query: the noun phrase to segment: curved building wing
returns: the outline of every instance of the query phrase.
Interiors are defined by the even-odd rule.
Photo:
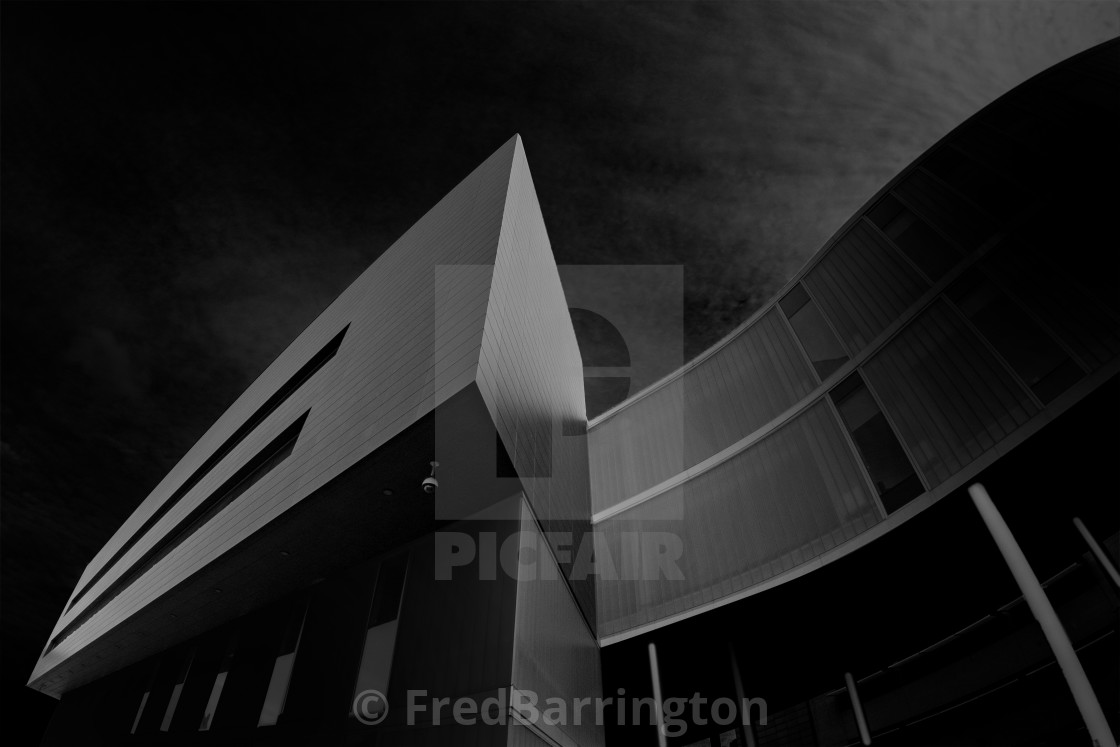
[[[856,549],[949,494],[1117,372],[1120,349],[1115,228],[1117,155],[1117,44],[1112,42],[1043,73],[988,106],[944,138],[890,182],[838,231],[780,293],[733,333],[680,369],[589,423],[593,526],[609,557],[630,559],[633,567],[597,584],[599,635],[605,644],[755,593]],[[640,579],[640,550],[629,546],[646,533],[679,536],[680,579]]]

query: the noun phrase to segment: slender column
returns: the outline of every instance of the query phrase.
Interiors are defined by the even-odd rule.
[[[666,747],[667,742],[663,720],[663,704],[656,648],[655,644],[651,642],[648,646],[651,674],[654,695],[655,707],[655,715],[658,737],[658,741],[659,747]]]
[[[866,746],[871,744],[871,739],[863,710],[854,679],[850,672],[845,672],[844,676],[860,736],[861,744]]]
[[[1078,531],[1089,546],[1091,551],[1112,581],[1117,588],[1120,588],[1120,574],[1112,561],[1088,530],[1079,517],[1074,517],[1073,522]]]
[[[729,643],[729,653],[731,661],[734,686],[736,696],[737,708],[741,709],[740,731],[743,735],[746,747],[757,747],[750,721],[750,717],[745,690],[743,686],[734,645]]]
[[[1040,625],[1070,689],[1095,747],[1116,747],[1116,743],[1100,705],[1066,632],[1017,542],[982,484],[976,482],[967,489],[1021,590],[1033,615]]]

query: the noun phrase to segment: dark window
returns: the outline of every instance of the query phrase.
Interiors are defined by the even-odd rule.
[[[892,512],[922,493],[924,489],[910,461],[886,419],[860,376],[857,372],[847,378],[831,392],[831,396],[847,429],[856,445],[886,511]]]
[[[207,731],[211,728],[224,687],[235,658],[237,645],[237,634],[232,634],[227,643],[215,677],[208,696],[199,727],[199,731]]]
[[[142,703],[133,725],[133,733],[150,735],[159,731],[166,731],[178,702],[178,696],[192,657],[192,650],[177,648],[161,654],[155,662],[154,673],[142,699]]]
[[[108,587],[73,621],[51,640],[48,652],[100,610],[133,581],[165,557],[196,531],[288,457],[292,452],[308,413],[305,412],[231,477],[216,491],[198,506],[151,548],[126,572]]]
[[[923,162],[922,166],[945,182],[952,188],[974,204],[986,210],[996,217],[1006,220],[1013,216],[1026,202],[1018,189],[962,151],[950,145],[945,145],[932,154]]]
[[[848,361],[848,356],[816,305],[799,282],[781,301],[780,304],[818,375],[822,381]]]
[[[866,215],[876,225],[933,281],[937,280],[956,264],[960,256],[949,242],[891,195],[887,195]]]
[[[167,732],[170,728],[188,676],[196,653],[191,649],[186,655],[180,665],[160,727],[160,731]]]
[[[306,381],[334,357],[348,329],[348,325],[302,367],[263,404],[202,464],[182,484],[145,522],[77,593],[66,608],[68,612],[109,569],[130,549],[220,461],[238,445],[269,415],[273,412]]]
[[[283,712],[291,677],[306,616],[307,606],[306,602],[301,602],[295,606],[289,615],[279,651],[274,662],[272,672],[257,726],[267,726],[276,724]]]
[[[149,662],[145,668],[145,674],[142,675],[145,682],[140,700],[131,725],[130,734],[136,734],[146,710],[155,682],[158,669],[158,662]]]
[[[1048,334],[1016,304],[976,270],[971,270],[955,282],[948,293],[965,315],[1039,398],[1042,402],[1049,402],[1082,377],[1083,371]]]
[[[407,554],[400,554],[384,561],[380,564],[374,593],[369,612],[367,629],[354,692],[356,698],[359,693],[371,690],[387,693],[397,630],[397,624],[407,568]],[[375,716],[385,703],[368,703],[369,716]]]
[[[1051,128],[1048,122],[1030,111],[1014,104],[1009,100],[1001,100],[992,104],[980,115],[984,125],[996,130],[1002,135],[1010,135],[1017,141],[1032,147],[1040,147],[1045,144]]]
[[[254,611],[236,624],[237,638],[232,660],[229,665],[220,695],[220,702],[211,717],[209,730],[227,732],[252,730],[257,726],[262,708],[292,611],[291,603],[286,600]]]

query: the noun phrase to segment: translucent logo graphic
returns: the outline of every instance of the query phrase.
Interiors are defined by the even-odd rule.
[[[352,713],[357,720],[364,725],[371,726],[382,723],[388,715],[389,710],[388,701],[384,694],[377,690],[371,689],[360,692],[355,698],[352,705]]]
[[[594,577],[606,581],[678,581],[686,579],[678,563],[684,554],[684,543],[676,533],[648,531],[622,532],[614,539],[603,533],[591,531],[577,537],[569,532],[514,532],[504,536],[486,531],[472,534],[458,531],[439,531],[434,534],[434,578],[438,581],[448,581],[467,576],[491,581],[501,574],[513,579],[551,581],[564,576],[575,582]],[[555,558],[556,563],[550,562],[546,558]]]
[[[632,266],[600,265],[522,268],[521,274],[491,265],[436,265],[434,292],[433,365],[431,375],[417,384],[416,413],[423,418],[434,411],[432,453],[416,456],[416,480],[433,502],[437,521],[476,518],[495,502],[523,490],[530,504],[547,515],[546,520],[586,520],[591,496],[586,485],[588,422],[677,368],[683,363],[683,267],[676,265]],[[683,422],[666,422],[659,428],[669,469],[684,470]]]

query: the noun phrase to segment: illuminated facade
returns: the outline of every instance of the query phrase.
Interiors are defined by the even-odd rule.
[[[767,724],[718,724],[712,713],[690,712],[668,744],[848,744],[860,739],[844,674],[859,684],[870,736],[879,743],[983,743],[992,729],[1005,743],[1085,739],[1063,684],[964,488],[978,479],[988,486],[1054,601],[1116,731],[1116,650],[1117,591],[1072,524],[1074,516],[1116,558],[1115,461],[1120,328],[1115,222],[1120,45],[1111,42],[1020,85],[948,135],[872,198],[769,303],[701,357],[587,422],[581,359],[521,142],[510,140],[431,210],[308,327],[196,444],[86,568],[28,684],[63,700],[46,740],[116,743],[657,744],[652,724],[621,726],[617,707],[606,708],[606,723],[434,722],[429,712],[408,723],[401,705],[420,689],[430,698],[474,697],[512,715],[500,696],[514,689],[565,699],[653,695],[648,646],[657,647],[661,697],[765,698]],[[627,538],[673,536],[670,574],[631,573],[649,563]],[[548,548],[549,533],[562,533],[576,549],[593,535],[597,560],[618,560],[614,573],[580,574],[578,554]],[[390,708],[375,727],[352,713],[356,694],[384,692]],[[440,486],[432,496],[419,491],[432,460]],[[511,566],[501,564],[510,537],[524,547]],[[1048,717],[1022,716],[1022,705],[1050,704]]]

